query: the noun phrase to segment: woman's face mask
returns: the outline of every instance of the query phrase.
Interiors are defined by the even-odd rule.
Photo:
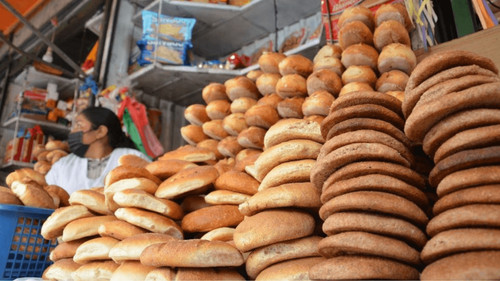
[[[84,133],[86,133],[90,131],[85,132],[81,131],[76,131],[78,132],[73,132],[69,133],[68,137],[68,141],[69,147],[71,152],[79,157],[84,157],[89,147],[89,144],[84,144],[82,140],[83,138]]]

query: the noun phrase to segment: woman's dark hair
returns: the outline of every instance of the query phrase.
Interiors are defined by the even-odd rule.
[[[100,107],[89,107],[85,109],[80,113],[92,124],[92,129],[96,129],[102,125],[108,127],[108,133],[107,133],[109,144],[112,148],[121,148],[119,147],[137,149],[135,145],[131,139],[125,135],[126,134],[122,131],[122,127],[120,121],[114,112],[106,108]]]

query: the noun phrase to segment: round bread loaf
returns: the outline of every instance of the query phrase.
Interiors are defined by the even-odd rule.
[[[83,238],[90,237],[98,235],[98,229],[101,223],[112,221],[117,219],[115,217],[110,215],[111,216],[96,216],[81,218],[72,221],[66,225],[63,231],[62,240],[65,242],[77,240]]]
[[[177,267],[234,267],[242,265],[244,262],[242,254],[237,249],[225,242],[219,241],[212,241],[196,239],[188,240],[173,240],[158,244],[151,245],[145,249],[141,255],[141,263],[145,265],[160,267],[160,266]]]
[[[421,264],[419,252],[405,243],[397,239],[387,237],[381,235],[364,232],[352,231],[354,232],[344,232],[326,237],[319,242],[318,249],[321,255],[327,258],[331,258],[344,255],[344,253],[348,251],[351,255],[372,256],[390,259],[415,266],[417,266]]]
[[[222,190],[227,190],[247,194],[251,195],[256,194],[259,186],[259,182],[256,179],[244,172],[235,171],[229,171],[219,176],[216,180],[214,184],[215,189]]]
[[[302,260],[302,258],[319,256],[318,248],[317,247],[319,242],[322,238],[318,236],[308,236],[310,237],[301,238],[272,244],[255,250],[251,252],[246,261],[246,271],[250,278],[254,278],[258,276],[260,272],[271,266],[285,261],[294,260]]]
[[[266,174],[259,186],[259,191],[270,188],[278,186],[283,184],[297,182],[305,182],[309,181],[311,170],[316,161],[312,159],[305,159],[301,160],[285,162],[276,166]]]
[[[87,241],[81,244],[77,249],[73,260],[77,263],[81,264],[85,264],[92,261],[103,260],[109,260],[109,252],[112,247],[119,242],[118,240],[110,237],[98,237],[100,238],[95,238]]]
[[[58,260],[54,263],[47,267],[42,274],[42,278],[45,280],[72,280],[72,273],[77,270],[80,266],[80,264],[75,263],[71,256],[70,258],[66,258]]]
[[[257,70],[253,70],[249,71],[246,75],[246,77],[255,82],[257,82],[255,81],[259,78],[258,77],[264,73],[262,70],[258,69]]]
[[[223,124],[223,120],[219,119],[221,120],[212,120],[203,124],[202,129],[205,134],[210,137],[217,140],[221,140],[229,135],[224,129]]]
[[[217,146],[219,142],[218,140],[212,139],[207,139],[200,142],[195,146],[198,148],[202,148],[200,149],[208,150],[214,153],[216,160],[221,159],[225,157],[218,151]],[[174,174],[179,171],[178,169]]]
[[[27,206],[42,208],[55,209],[57,208],[52,197],[50,196],[48,192],[44,190],[41,186],[34,182],[29,182],[25,183],[18,181],[14,181],[11,185],[11,189],[13,192],[24,205]]]
[[[206,104],[208,104],[213,101],[218,100],[228,100],[228,97],[226,93],[226,89],[224,85],[224,84],[213,82],[203,88],[202,93],[202,97]]]
[[[217,228],[224,227],[229,227],[238,225],[243,219],[243,215],[238,211],[238,206],[232,205],[216,205],[196,210],[184,216],[181,226],[184,231],[189,232],[207,232]]]
[[[354,44],[345,49],[342,53],[341,61],[345,68],[348,68],[353,65],[364,66],[362,65],[368,66],[375,70],[377,69],[377,62],[379,55],[375,48],[369,45],[363,44]]]
[[[298,97],[302,97],[307,95],[307,86],[305,78],[298,74],[289,74],[285,75],[279,79],[276,85],[276,92],[281,98]]]
[[[279,68],[279,63],[286,58],[286,55],[282,54],[283,53],[269,52],[263,52],[263,54],[259,57],[258,62],[260,69],[265,73],[274,73],[278,74],[280,73]]]
[[[196,125],[200,126],[205,122],[209,121],[210,119],[207,114],[205,105],[199,104],[193,104],[191,105],[187,106],[184,112],[184,116],[187,121],[194,125]]]
[[[340,54],[338,57],[330,56],[319,57],[319,58],[314,61],[313,67],[313,71],[316,71],[322,69],[328,69],[334,72],[339,76],[343,73],[345,69],[340,59]]]
[[[376,234],[401,240],[418,249],[422,249],[427,244],[427,238],[425,233],[412,223],[395,217],[369,212],[339,212],[330,215],[323,224],[322,228],[324,232],[329,236],[341,233],[353,231],[363,232]]]
[[[72,279],[76,281],[95,280],[110,280],[114,271],[120,266],[116,262],[109,260],[105,261],[93,261],[86,264],[81,265],[76,271],[71,274]]]
[[[128,189],[138,189],[143,190],[151,194],[155,193],[158,187],[158,185],[150,180],[146,178],[130,178],[126,179],[123,179],[116,182],[105,188],[104,193],[105,201],[105,205],[109,210],[113,212],[120,207],[114,201],[113,196],[116,192]]]
[[[152,233],[143,233],[126,238],[121,241],[117,243],[110,249],[109,253],[109,257],[113,260],[118,263],[128,260],[140,260],[140,256],[144,249],[151,245],[166,242],[176,238],[172,236],[166,234]]]
[[[254,195],[245,202],[239,205],[239,209],[242,214],[246,216],[250,216],[264,210],[278,208],[290,207],[315,209],[321,207],[320,195],[320,191],[309,182],[302,182],[300,183],[289,183],[278,186],[260,191]]]
[[[264,145],[264,137],[267,131],[265,129],[258,127],[254,126],[250,126],[238,134],[237,140],[240,145],[245,148],[251,148],[262,149]]]
[[[332,57],[340,59],[342,51],[342,49],[339,45],[333,44],[326,44],[318,51],[313,59],[313,63],[315,64],[320,60],[324,59],[325,58]]]
[[[263,73],[256,81],[256,85],[259,91],[263,96],[266,95],[277,92],[276,91],[276,85],[281,77],[281,75],[277,73]]]
[[[217,178],[219,176],[217,170],[212,166],[199,166],[188,168],[182,170],[173,176],[162,182],[155,193],[156,197],[168,199],[177,198],[187,194],[191,192],[204,190],[209,185],[213,183]]]
[[[278,209],[276,210],[268,210],[260,212],[253,216],[246,217],[236,228],[234,235],[234,240],[236,247],[242,252],[246,252],[261,247],[285,241],[308,236],[313,233],[315,224],[314,218],[310,214],[294,209]]]
[[[124,261],[113,273],[109,281],[133,280],[144,280],[150,271],[156,269],[156,267],[143,265],[138,261]]]
[[[203,133],[203,130],[201,126],[197,125],[190,124],[185,126],[181,128],[180,132],[183,139],[188,143],[192,145],[196,145],[198,143],[203,140],[208,139],[208,136]]]
[[[466,279],[475,280],[490,280],[499,278],[500,258],[500,251],[495,251],[484,250],[480,251],[474,251],[456,254],[441,259],[427,266],[423,271],[421,275],[421,280],[462,280]]]
[[[306,78],[312,73],[313,69],[313,64],[311,60],[299,54],[294,54],[287,57],[280,62],[278,66],[280,74],[284,76],[288,74],[298,74]]]
[[[299,97],[295,96],[297,97],[286,98],[282,101],[278,103],[277,108],[278,113],[281,118],[296,118],[300,119],[303,118],[302,106],[305,99],[304,97]]]
[[[326,91],[321,90],[313,93],[307,97],[306,97],[302,106],[302,111],[305,116],[317,115],[322,116],[327,116],[331,105],[335,99],[333,95]]]
[[[339,18],[338,22],[338,26],[341,28],[346,24],[353,21],[360,21],[364,23],[370,30],[374,30],[374,16],[371,10],[366,7],[362,5],[354,5],[344,9]]]
[[[111,220],[113,221],[104,222],[99,226],[98,231],[99,235],[103,237],[110,237],[114,238],[118,240],[122,240],[136,235],[149,232],[144,229],[134,225],[122,220]]]
[[[227,116],[231,113],[230,107],[231,105],[229,101],[225,100],[214,100],[207,104],[206,109],[206,113],[209,118],[209,119],[214,120],[222,119]],[[204,123],[208,122],[210,120],[206,120]]]
[[[245,114],[245,120],[248,126],[253,126],[260,127],[266,129],[270,128],[274,124],[280,119],[280,118],[276,109],[270,105],[259,105],[257,104],[249,109]]]
[[[230,109],[232,113],[244,113],[250,108],[257,103],[257,100],[254,99],[249,97],[240,97],[242,98],[235,99],[231,104]]]
[[[310,95],[317,91],[324,90],[328,92],[334,96],[337,96],[340,91],[342,87],[342,82],[338,74],[328,69],[322,69],[314,72],[308,77],[306,82],[307,84],[307,91],[308,95]]]
[[[363,91],[373,91],[373,89],[370,85],[370,84],[362,82],[351,82],[349,83],[344,85],[340,91],[338,95],[338,97],[346,95],[351,93]]]
[[[113,196],[113,200],[121,207],[135,207],[154,212],[161,214],[173,219],[181,219],[183,216],[183,212],[182,208],[178,204],[173,201],[165,199],[158,198],[142,190],[136,189],[127,189],[115,193]]]
[[[248,78],[244,76],[237,76],[237,77],[229,79],[224,84],[226,88],[226,93],[230,100],[233,101],[238,98],[243,97],[248,97],[252,98],[257,99],[261,96],[254,82]]]
[[[276,108],[278,103],[284,99],[277,94],[275,93],[264,96],[257,101],[257,105],[268,105],[274,108]]]
[[[145,168],[150,162],[150,161],[133,154],[127,154],[119,157],[118,162],[119,165],[132,166],[130,167]]]
[[[352,65],[346,69],[342,74],[341,80],[344,85],[353,82],[359,82],[366,83],[373,87],[374,87],[377,80],[377,77],[375,73],[371,67],[365,65],[365,66],[356,65]]]
[[[145,168],[141,168],[126,166],[118,166],[109,172],[105,179],[105,188],[111,185],[116,182],[124,179],[139,178],[144,178],[148,179],[153,182],[157,185],[161,183],[161,180],[154,176],[147,170]]]
[[[380,26],[383,22],[393,20],[397,21],[403,25],[409,31],[414,28],[405,6],[401,3],[392,3],[390,4],[385,4],[379,7],[375,13],[374,19],[376,26]]]
[[[270,127],[265,136],[264,141],[264,146],[266,149],[283,142],[294,139],[306,139],[314,141],[321,143],[324,143],[324,140],[321,134],[320,126],[317,122],[300,119],[290,118],[292,119],[283,119],[279,121],[271,127]]]
[[[371,45],[373,45],[373,35],[371,30],[363,22],[359,21],[351,21],[343,24],[338,33],[338,37],[339,43],[342,49],[346,49],[348,47],[352,45],[361,43]]]
[[[413,267],[393,260],[378,257],[362,256],[340,256],[334,258],[328,259],[316,265],[312,266],[309,272],[309,278],[313,280],[328,280],[347,279],[345,280],[358,279],[360,280],[365,279],[371,280],[378,279],[414,280],[419,279],[419,271]]]
[[[8,187],[11,187],[12,183],[16,181],[24,183],[33,182],[42,187],[43,186],[47,185],[44,175],[41,174],[29,168],[21,168],[9,173],[5,179],[5,181]]]
[[[416,57],[413,51],[409,46],[399,43],[392,43],[384,47],[378,57],[378,69],[380,73],[387,72],[391,70],[400,70],[410,75],[417,63]]]
[[[84,239],[74,240],[75,241],[64,242],[58,243],[58,244],[50,253],[50,260],[54,262],[58,261],[59,260],[66,259],[70,258],[72,261],[72,257],[76,254],[76,249],[83,243],[90,239],[84,238]]]
[[[174,150],[167,152],[158,158],[158,160],[164,160],[175,159],[193,162],[201,162],[209,160],[216,160],[215,154],[211,150],[193,146],[191,145],[184,145]]]
[[[236,136],[228,136],[220,141],[217,146],[218,151],[224,156],[234,158],[243,148],[238,142]]]
[[[148,164],[146,168],[151,174],[157,177],[162,180],[164,180],[173,175],[177,173],[181,170],[186,168],[198,166],[196,164],[189,161],[174,159],[170,159],[168,160],[160,160],[154,161]],[[212,139],[208,139],[197,144],[200,145],[206,142],[213,142],[217,143],[217,141]],[[209,144],[213,146],[213,143]]]
[[[239,133],[248,127],[246,123],[244,113],[232,113],[224,118],[222,124],[224,129],[229,135],[234,136],[238,136]]]
[[[381,23],[375,30],[373,37],[374,46],[380,51],[386,46],[393,43],[400,43],[411,47],[411,43],[408,31],[406,29],[400,22],[393,20],[388,20]]]
[[[407,82],[409,78],[407,74],[399,70],[392,70],[381,74],[379,78],[376,83],[376,90],[379,92],[385,93],[389,91],[404,91]]]
[[[166,234],[170,235],[178,239],[183,239],[183,234],[181,228],[172,220],[162,215],[155,213],[136,208],[127,207],[125,208],[120,208],[115,211],[115,216],[120,219],[142,228],[143,228],[152,232]]]

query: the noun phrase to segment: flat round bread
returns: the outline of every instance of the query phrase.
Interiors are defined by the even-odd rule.
[[[476,204],[500,204],[500,183],[495,185],[490,185],[478,186],[462,189],[448,194],[440,198],[435,203],[433,207],[433,214],[437,215],[447,210],[467,205]]]
[[[500,278],[500,251],[489,251],[476,251],[457,254],[439,260],[427,266],[423,271],[419,280],[492,280]]]
[[[445,195],[465,188],[483,185],[496,184],[500,183],[500,166],[486,166],[467,169],[458,171],[450,174],[443,178],[438,185],[436,191],[438,196],[441,197],[445,196]]]

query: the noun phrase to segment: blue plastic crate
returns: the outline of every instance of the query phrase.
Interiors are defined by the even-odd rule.
[[[21,277],[41,277],[45,269],[52,263],[49,258],[50,252],[54,249],[57,244],[56,238],[50,241],[43,238],[41,234],[41,228],[44,222],[47,218],[54,210],[50,209],[38,208],[14,205],[0,205],[0,280],[12,280]]]

